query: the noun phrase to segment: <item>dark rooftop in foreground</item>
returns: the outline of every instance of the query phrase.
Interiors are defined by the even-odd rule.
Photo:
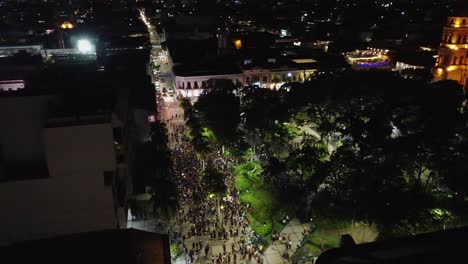
[[[106,263],[119,264],[130,264],[137,263],[146,264],[155,263],[160,264],[171,263],[170,258],[169,240],[167,235],[156,234],[134,229],[121,229],[119,230],[109,230],[94,232],[69,235],[52,238],[22,242],[5,247],[0,248],[0,252],[1,262],[6,264],[15,263],[44,263],[51,264],[58,263],[102,264]]]
[[[468,227],[454,229],[422,234],[407,237],[362,244],[334,249],[329,250],[321,254],[315,264],[374,264],[378,263],[393,264],[408,264],[419,263],[423,264],[434,263],[466,263],[466,253],[468,249],[468,243],[465,242],[468,237]]]
[[[231,61],[227,61],[220,59],[221,60],[214,61],[210,63],[190,64],[178,65],[173,67],[174,73],[178,76],[183,76],[187,77],[192,76],[200,76],[215,75],[240,74],[242,73],[239,67],[235,63]]]
[[[174,64],[180,63],[184,63],[197,62],[216,55],[217,45],[217,39],[208,39],[204,40],[167,40],[165,44],[169,50],[171,58]]]
[[[433,67],[431,66],[435,65],[436,58],[434,58],[434,52],[415,52],[413,53],[401,53],[395,54],[395,60],[401,62],[412,65],[428,67]]]

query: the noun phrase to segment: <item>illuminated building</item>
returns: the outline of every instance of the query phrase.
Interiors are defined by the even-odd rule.
[[[358,50],[351,52],[346,53],[345,56],[348,63],[352,68],[358,70],[381,69],[390,69],[391,65],[390,60],[387,54],[389,51],[387,50],[371,48],[366,49],[368,50]]]
[[[462,16],[455,16],[447,18],[447,23],[443,30],[442,40],[440,44],[438,56],[434,70],[434,76],[435,80],[455,80],[465,87],[468,87],[468,12]]]

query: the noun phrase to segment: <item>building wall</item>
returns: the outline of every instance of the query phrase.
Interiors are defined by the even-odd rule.
[[[117,220],[112,189],[112,184],[105,186],[104,172],[112,173],[116,168],[115,153],[111,123],[101,124],[48,128],[44,129],[44,142],[50,176],[46,179],[10,182],[0,183],[0,207],[2,211],[2,217],[0,217],[0,244],[7,244],[17,241],[48,237],[66,234],[116,228]]]
[[[315,69],[300,70],[294,69],[275,70],[257,69],[251,70],[244,70],[243,75],[243,83],[246,84],[258,83],[261,87],[275,89],[279,88],[283,84],[287,82],[302,82],[311,77],[315,73]]]
[[[397,62],[395,68],[395,70],[401,71],[402,70],[409,69],[416,70],[421,69],[421,70],[425,68],[424,66],[414,65],[409,64],[402,62]]]
[[[186,77],[180,76],[176,76],[175,80],[176,94],[183,97],[198,97],[203,91],[203,84],[212,79],[229,79],[236,83],[240,83],[244,85],[255,83],[259,83],[261,87],[270,88],[279,88],[283,83],[287,82],[296,81],[301,82],[315,74],[316,70],[314,69],[299,70],[295,69],[290,70],[286,69],[277,69],[273,70],[265,69],[254,69],[250,70],[244,70],[242,74],[220,75],[194,76]]]
[[[32,162],[44,161],[44,148],[42,138],[42,128],[45,124],[49,109],[55,99],[53,96],[29,96],[27,97],[0,97],[0,118],[2,125],[0,131],[0,156],[4,162],[11,163],[21,162],[23,165]]]
[[[203,84],[208,82],[208,80],[213,79],[230,79],[235,83],[239,82],[242,83],[243,78],[241,74],[232,74],[228,75],[217,75],[195,76],[186,77],[180,76],[176,76],[175,80],[176,94],[183,97],[198,97],[202,93],[203,89]]]

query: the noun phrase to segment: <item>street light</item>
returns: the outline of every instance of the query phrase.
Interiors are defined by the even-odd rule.
[[[93,51],[93,47],[90,41],[86,39],[81,39],[77,41],[77,45],[79,52],[85,53],[89,53]]]
[[[65,30],[73,29],[75,26],[71,23],[67,21],[66,21],[59,25],[59,31],[58,29],[59,35],[59,46],[62,50],[63,49],[65,48],[64,37],[63,35]]]
[[[75,26],[71,23],[67,21],[63,22],[60,26],[60,28],[65,29],[73,29],[74,27]]]

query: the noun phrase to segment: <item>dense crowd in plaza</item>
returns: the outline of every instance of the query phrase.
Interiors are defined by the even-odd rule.
[[[190,143],[184,136],[186,126],[171,122],[181,116],[172,116],[167,123],[178,192],[180,208],[170,225],[170,234],[171,240],[182,248],[187,257],[187,263],[263,263],[263,258],[261,254],[261,240],[249,226],[245,210],[239,202],[238,196],[233,187],[233,178],[228,172],[229,165],[232,161],[219,152],[210,154],[207,159],[226,176],[225,182],[229,195],[225,197],[216,197],[209,194],[201,179],[202,163],[198,160],[193,148]],[[213,245],[222,245],[220,252],[214,252]]]

